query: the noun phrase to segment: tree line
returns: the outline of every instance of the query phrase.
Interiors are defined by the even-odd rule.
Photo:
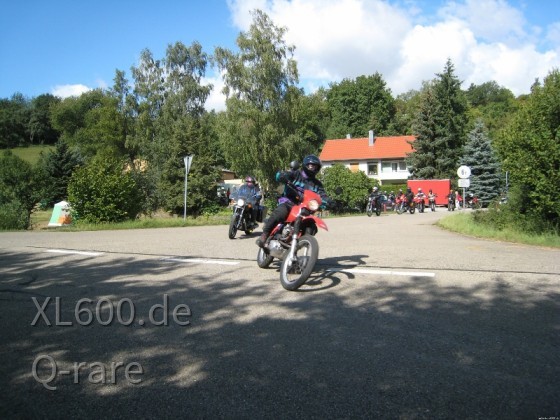
[[[284,42],[285,28],[277,27],[264,12],[255,9],[251,28],[237,37],[237,52],[218,47],[209,55],[197,41],[188,46],[180,42],[168,45],[164,58],[157,58],[147,49],[142,51],[139,63],[131,68],[130,77],[123,70],[116,70],[112,88],[94,90],[63,100],[46,93],[30,100],[17,93],[10,98],[0,99],[0,148],[45,144],[56,146],[31,169],[19,162],[15,156],[3,155],[0,172],[0,210],[10,204],[10,209],[20,206],[28,213],[39,200],[48,205],[68,197],[83,219],[97,221],[132,218],[161,208],[178,215],[183,213],[184,155],[195,155],[189,178],[188,214],[196,215],[217,210],[216,185],[221,169],[228,168],[241,176],[254,175],[266,189],[274,188],[274,172],[310,152],[318,154],[326,138],[366,137],[371,129],[377,136],[415,134],[414,151],[406,161],[413,178],[456,178],[456,169],[461,163],[473,167],[472,189],[488,202],[504,191],[503,173],[507,172],[528,220],[536,220],[541,228],[558,227],[560,210],[556,201],[545,198],[559,194],[558,166],[560,161],[558,130],[560,115],[556,99],[560,89],[558,70],[552,70],[542,83],[536,80],[529,94],[515,97],[512,92],[493,81],[462,89],[451,60],[447,60],[442,71],[419,88],[394,97],[379,73],[343,80],[308,95],[299,86],[297,63],[293,57],[295,47]],[[201,83],[210,65],[216,65],[223,75],[227,108],[222,112],[207,111],[204,107],[213,87]],[[9,179],[28,185],[26,198],[12,188]]]

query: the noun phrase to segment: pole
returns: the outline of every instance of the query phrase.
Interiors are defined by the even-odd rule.
[[[183,219],[186,220],[186,216],[187,200],[187,180],[188,172],[186,167],[185,170],[185,177],[184,196],[184,212]]]

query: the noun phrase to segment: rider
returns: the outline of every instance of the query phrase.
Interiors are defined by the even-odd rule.
[[[426,197],[422,190],[419,186],[418,191],[416,195],[417,198],[424,199]]]
[[[411,189],[410,187],[406,189],[408,190],[407,191],[405,196],[407,201],[408,206],[411,207],[414,198],[414,194]]]
[[[251,210],[251,228],[254,228],[259,225],[256,222],[256,215],[260,200],[262,196],[260,189],[256,183],[255,179],[251,176],[247,176],[245,179],[245,183],[240,187],[237,193],[238,197],[244,196],[253,203]]]
[[[369,197],[371,198],[372,202],[373,203],[375,204],[375,208],[377,208],[379,196],[380,196],[378,187],[376,186],[375,185],[372,189],[372,191]]]
[[[330,201],[321,182],[316,177],[322,166],[320,159],[314,155],[308,155],[303,160],[303,167],[301,170],[292,164],[292,170],[286,171],[280,171],[276,173],[276,180],[283,183],[290,182],[301,194],[305,189],[310,190],[320,195],[324,204],[328,205]],[[263,227],[263,232],[256,242],[259,247],[264,248],[268,237],[277,224],[286,220],[292,207],[300,200],[299,195],[291,187],[286,187],[282,195],[279,200],[279,204],[272,213]]]

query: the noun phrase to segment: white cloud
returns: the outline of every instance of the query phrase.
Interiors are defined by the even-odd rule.
[[[249,12],[257,7],[267,13],[276,25],[287,27],[286,42],[296,46],[295,52],[302,85],[309,94],[319,85],[326,86],[331,82],[379,72],[395,95],[414,89],[420,89],[423,81],[432,79],[444,69],[447,58],[452,60],[458,77],[464,81],[463,89],[472,83],[479,84],[493,80],[517,94],[527,93],[536,77],[542,79],[554,68],[560,67],[560,55],[553,50],[538,50],[544,41],[545,34],[550,42],[560,39],[560,25],[544,28],[530,27],[521,11],[512,6],[505,0],[463,0],[449,1],[431,15],[427,15],[421,8],[421,3],[410,0],[400,0],[401,7],[395,1],[371,0],[228,0],[233,22],[244,32],[248,29],[252,19]]]
[[[62,98],[62,99],[73,96],[79,96],[83,93],[93,90],[85,85],[79,84],[74,84],[72,85],[58,85],[51,89],[51,94],[58,97]]]
[[[222,77],[218,75],[215,76],[203,78],[202,83],[203,85],[207,85],[212,84],[213,88],[205,104],[205,108],[209,111],[214,110],[217,112],[223,111],[226,109],[225,102],[226,98],[222,91],[224,84]]]

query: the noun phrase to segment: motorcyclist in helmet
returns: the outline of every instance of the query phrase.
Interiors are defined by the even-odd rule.
[[[409,207],[411,206],[414,198],[414,194],[411,189],[410,186],[408,189],[407,187],[406,197],[407,203]]]
[[[303,164],[301,170],[296,162],[291,163],[291,170],[285,171],[280,171],[276,173],[276,181],[283,183],[289,182],[298,190],[296,191],[290,187],[286,187],[282,195],[278,200],[279,204],[272,212],[264,226],[262,235],[256,240],[256,244],[260,247],[264,248],[268,237],[277,224],[286,220],[292,207],[299,202],[300,197],[297,192],[301,193],[305,190],[310,190],[320,195],[323,202],[322,206],[328,206],[331,202],[325,191],[321,182],[316,177],[322,166],[320,159],[314,155],[308,155],[303,160]]]
[[[376,209],[379,204],[378,202],[380,195],[380,194],[379,190],[377,186],[374,186],[370,195],[371,196],[369,196],[372,201],[373,204],[374,202],[374,206]]]
[[[240,187],[237,193],[238,197],[242,196],[246,197],[252,202],[251,215],[251,228],[257,227],[256,218],[258,208],[262,195],[260,189],[256,183],[255,179],[251,176],[247,176],[245,179],[245,183]]]

